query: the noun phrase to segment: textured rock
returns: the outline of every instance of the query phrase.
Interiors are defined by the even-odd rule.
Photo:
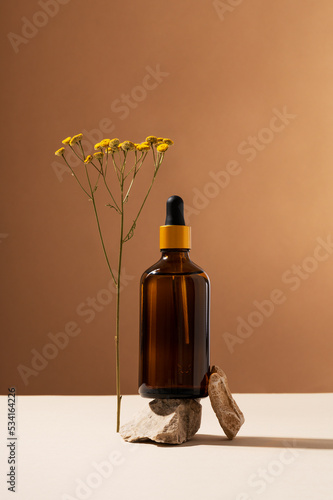
[[[234,439],[245,420],[243,414],[233,398],[229,389],[227,378],[223,370],[216,366],[212,366],[211,372],[209,380],[208,391],[211,403],[221,426],[229,439]]]
[[[134,415],[131,420],[120,428],[120,433],[124,440],[132,442],[151,440],[159,443],[180,444],[192,438],[200,428],[202,406],[196,399],[154,399],[140,412]]]

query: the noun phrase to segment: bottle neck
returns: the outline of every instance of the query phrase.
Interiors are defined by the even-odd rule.
[[[165,261],[172,263],[178,263],[188,261],[190,261],[189,253],[189,249],[162,249],[161,252],[161,258]]]

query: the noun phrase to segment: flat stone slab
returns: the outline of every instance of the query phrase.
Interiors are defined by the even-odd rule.
[[[120,434],[124,440],[131,442],[137,442],[151,440],[159,443],[176,444],[180,444],[185,442],[192,438],[200,428],[201,421],[202,407],[198,400],[192,399],[155,399],[149,403],[148,406],[134,415],[130,421],[120,427]]]

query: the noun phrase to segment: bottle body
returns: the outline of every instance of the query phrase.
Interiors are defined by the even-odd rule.
[[[177,250],[162,251],[162,258],[142,275],[140,286],[140,347],[139,370],[139,392],[143,397],[154,398],[200,398],[208,396],[208,384],[210,357],[210,284],[208,276],[190,260],[188,250]]]

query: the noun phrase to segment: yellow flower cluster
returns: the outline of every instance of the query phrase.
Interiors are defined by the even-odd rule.
[[[115,139],[104,139],[94,145],[94,149],[96,150],[105,148],[109,151],[107,152],[116,152],[120,142],[118,138],[113,138]]]
[[[68,137],[63,140],[62,139],[62,144],[72,146],[75,144],[79,143],[82,139],[83,138],[83,134],[79,133],[81,134],[74,135],[73,137]],[[61,148],[55,152],[55,155],[58,156],[64,156],[65,148]]]
[[[148,151],[155,146],[158,153],[165,153],[169,147],[175,143],[171,139],[167,138],[152,136],[148,136],[144,142],[140,143],[135,143],[131,141],[125,141],[121,143],[118,138],[110,139],[104,139],[94,145],[94,149],[98,151],[92,155],[94,156],[89,155],[83,160],[86,164],[90,163],[94,157],[97,159],[102,159],[104,155],[103,148],[107,154],[108,153],[112,154],[118,151],[128,152],[136,150],[141,152]],[[77,134],[72,137],[68,137],[63,140],[62,143],[71,147],[76,144],[81,143],[84,134]],[[59,156],[64,156],[65,148],[62,147],[54,153]]]
[[[174,143],[171,139],[167,138],[153,136],[149,136],[145,139],[148,144],[155,145],[158,152],[165,152],[168,148],[167,146],[165,149],[165,145],[170,146],[174,144]]]

